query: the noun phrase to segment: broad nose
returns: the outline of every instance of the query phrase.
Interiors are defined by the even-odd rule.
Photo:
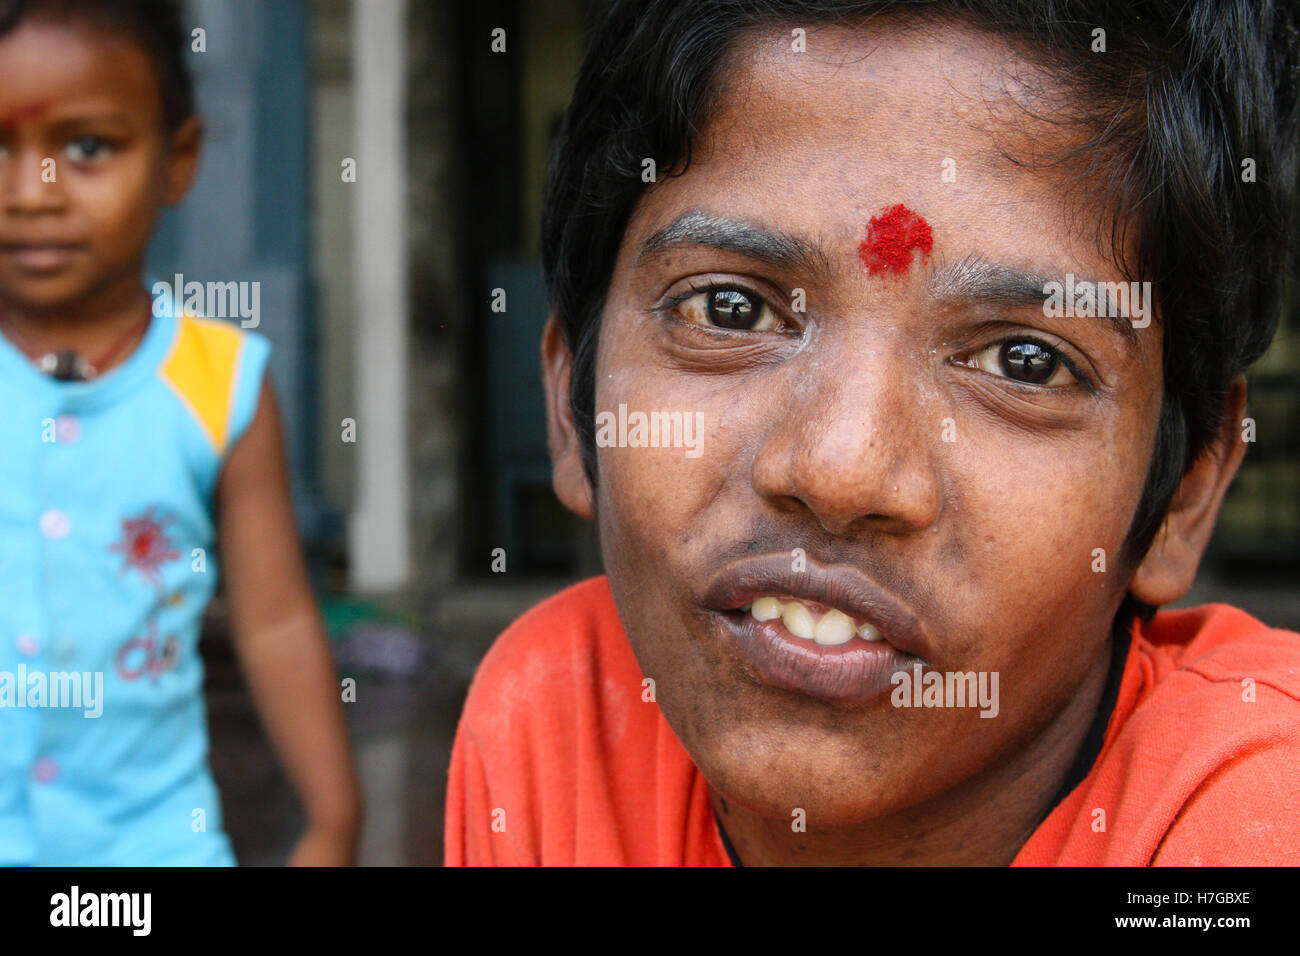
[[[842,350],[837,361],[805,355],[791,360],[790,374],[798,378],[785,413],[760,447],[752,468],[752,482],[758,494],[785,510],[806,509],[833,536],[870,530],[899,534],[920,531],[934,525],[942,509],[943,488],[935,442],[942,441],[945,424],[940,408],[919,385],[925,372],[892,358],[888,348]]]

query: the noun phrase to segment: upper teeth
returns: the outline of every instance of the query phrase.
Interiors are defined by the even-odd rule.
[[[882,639],[878,629],[868,623],[857,626],[851,617],[836,609],[828,610],[818,619],[813,610],[798,600],[783,601],[776,597],[766,596],[755,599],[748,609],[752,617],[760,622],[773,620],[779,617],[787,630],[796,637],[807,640],[813,640],[820,645],[839,645],[851,640],[855,635],[867,641],[878,641]]]

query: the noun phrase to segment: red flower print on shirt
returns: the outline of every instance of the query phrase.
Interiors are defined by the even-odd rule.
[[[171,516],[165,516],[160,520],[155,514],[155,508],[151,508],[138,517],[122,519],[123,538],[111,545],[109,550],[124,555],[124,564],[118,573],[123,573],[133,568],[139,571],[148,581],[161,591],[162,583],[160,570],[162,563],[180,558],[180,553],[174,549],[164,529],[172,520]]]

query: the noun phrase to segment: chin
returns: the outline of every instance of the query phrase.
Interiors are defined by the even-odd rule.
[[[889,766],[881,757],[867,749],[846,760],[842,744],[827,751],[779,752],[768,744],[759,733],[742,731],[692,751],[699,754],[696,763],[715,792],[761,816],[776,820],[790,820],[796,807],[824,825],[853,824],[902,807],[908,794],[907,768]]]
[[[798,786],[771,786],[769,781],[746,779],[742,776],[734,779],[734,786],[711,785],[712,789],[733,805],[740,805],[755,814],[773,821],[792,823],[801,816],[809,826],[850,826],[878,817],[901,808],[905,803],[895,794],[878,790],[880,781],[875,781],[875,786],[858,785],[843,777],[833,780],[816,780],[794,776],[792,772],[785,780],[801,780]]]
[[[85,292],[85,284],[63,275],[58,275],[45,278],[32,278],[26,277],[17,281],[1,281],[4,299],[23,308],[37,310],[54,308],[66,303],[77,300]]]

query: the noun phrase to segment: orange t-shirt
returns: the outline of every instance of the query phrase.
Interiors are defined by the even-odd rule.
[[[624,633],[605,577],[576,584],[527,612],[505,631],[483,660],[469,693],[452,752],[446,818],[447,865],[730,865],[730,860],[712,811],[706,783],[654,703],[643,700],[643,678]],[[1222,604],[1160,612],[1147,625],[1136,624],[1101,749],[1086,776],[1049,814],[1018,853],[1012,865],[1159,865],[1300,864],[1300,634],[1269,628],[1240,610]]]

